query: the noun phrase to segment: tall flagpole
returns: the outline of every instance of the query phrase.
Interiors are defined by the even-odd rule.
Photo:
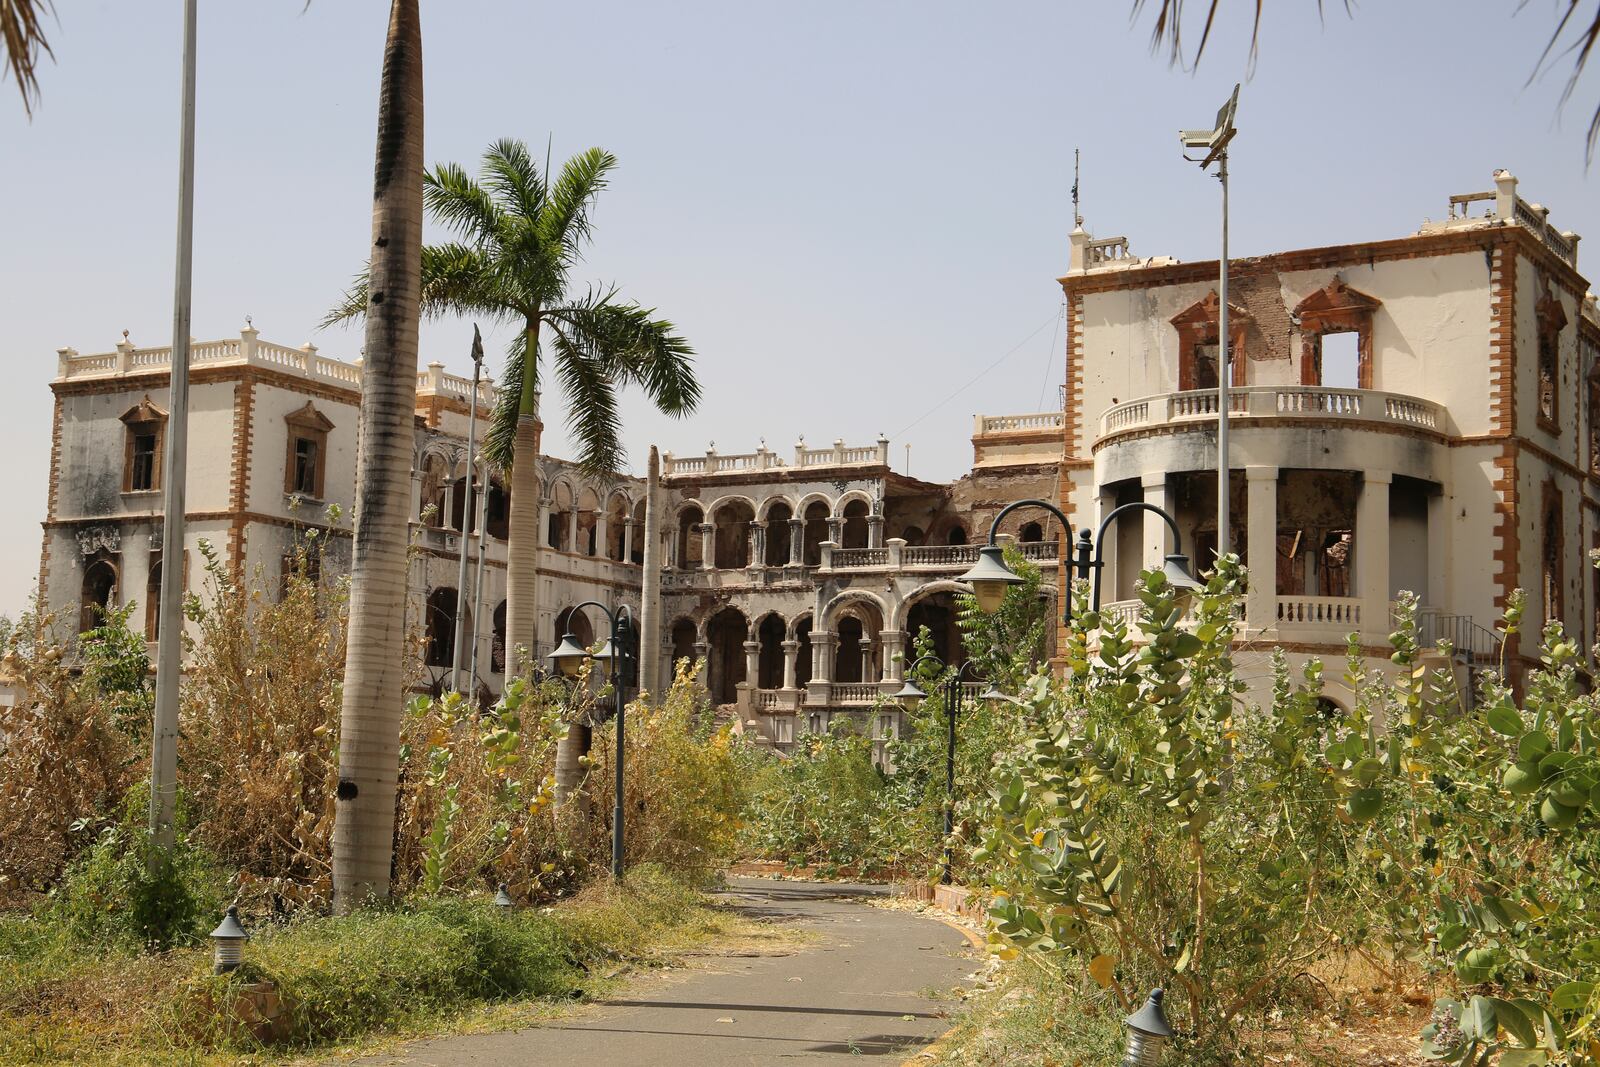
[[[194,196],[195,110],[197,0],[185,0],[180,147],[179,198],[169,404],[164,444],[162,545],[155,712],[153,725],[149,822],[158,855],[170,850],[175,840],[176,774],[183,616],[186,451],[188,402],[188,367],[190,351]]]

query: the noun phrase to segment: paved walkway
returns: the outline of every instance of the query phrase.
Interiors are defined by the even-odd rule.
[[[712,958],[710,965],[675,972],[637,993],[597,1003],[549,1025],[517,1032],[432,1039],[364,1062],[429,1067],[538,1065],[542,1067],[712,1067],[790,1063],[859,1063],[862,1055],[897,1065],[934,1040],[951,1025],[944,1015],[951,1002],[929,999],[927,992],[947,993],[974,969],[974,956],[961,932],[922,915],[867,906],[860,898],[883,891],[876,887],[734,878],[725,894],[748,913],[816,932],[815,939],[786,956]]]

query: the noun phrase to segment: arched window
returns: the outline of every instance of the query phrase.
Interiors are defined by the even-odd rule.
[[[118,584],[118,570],[110,559],[102,558],[89,563],[85,569],[81,587],[80,631],[87,631],[102,625],[109,610],[115,606]]]
[[[154,406],[147,394],[139,404],[127,411],[120,417],[125,426],[125,443],[123,492],[150,492],[160,489],[166,415]]]
[[[807,506],[804,517],[805,521],[803,540],[803,561],[806,566],[820,566],[821,552],[820,545],[829,538],[828,522],[829,516],[828,505],[820,501],[815,501]]]
[[[785,503],[774,503],[767,510],[764,564],[769,567],[780,567],[788,564],[790,558],[792,533],[790,524],[793,517],[792,509]]]
[[[864,500],[851,500],[844,508],[841,537],[843,548],[867,548],[869,539],[867,517],[869,513],[869,506]]]
[[[714,513],[715,529],[714,539],[715,565],[718,569],[741,569],[749,565],[750,527],[755,515],[749,504],[741,500],[736,500],[716,508]]]
[[[952,546],[966,545],[968,541],[966,530],[958,524],[953,526],[948,530],[947,543]]]
[[[676,553],[677,566],[682,569],[692,569],[702,566],[703,542],[699,528],[703,523],[703,512],[699,506],[693,505],[684,508],[680,513],[678,523]]]
[[[784,675],[785,653],[782,645],[785,638],[786,628],[784,620],[779,615],[769,614],[762,621],[758,629],[758,639],[760,646],[758,665],[759,670],[758,687],[762,689],[778,689],[783,685]]]
[[[1041,524],[1037,522],[1028,522],[1021,527],[1018,538],[1020,543],[1036,543],[1043,541],[1043,530]]]

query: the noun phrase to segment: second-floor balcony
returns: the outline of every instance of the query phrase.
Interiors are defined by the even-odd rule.
[[[1357,426],[1368,424],[1404,427],[1441,434],[1447,431],[1446,413],[1441,405],[1416,397],[1376,390],[1342,389],[1317,386],[1244,386],[1230,391],[1229,407],[1230,423],[1270,420],[1333,420]],[[1101,415],[1097,444],[1125,434],[1147,430],[1216,424],[1220,407],[1216,390],[1208,389],[1162,394],[1119,403]]]

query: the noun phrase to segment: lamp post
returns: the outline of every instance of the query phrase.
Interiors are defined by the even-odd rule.
[[[610,623],[610,638],[598,653],[591,654],[580,645],[569,627],[558,646],[547,658],[551,667],[566,678],[575,677],[586,659],[598,662],[606,672],[613,690],[616,739],[613,825],[612,830],[612,872],[615,880],[621,882],[624,871],[623,849],[624,843],[624,689],[632,679],[632,670],[636,662],[633,646],[633,615],[625,604],[612,610],[595,601],[587,601],[572,608],[569,618],[588,607],[597,607]]]
[[[464,624],[466,616],[467,586],[471,532],[474,522],[474,504],[476,469],[476,416],[479,403],[480,381],[484,354],[480,331],[475,323],[471,357],[474,365],[470,400],[465,483],[459,546],[459,567],[451,680],[451,689],[462,693],[463,662],[469,657],[469,648],[475,648],[477,616],[473,615],[473,630],[470,637]],[[482,527],[478,529],[480,560],[483,550]],[[467,684],[475,687],[477,678],[469,676]]]
[[[1041,507],[1052,513],[1061,523],[1069,537],[1068,552],[1061,565],[1069,570],[1076,567],[1079,579],[1092,579],[1094,608],[1098,611],[1101,601],[1101,576],[1104,569],[1103,544],[1106,531],[1122,515],[1137,511],[1153,512],[1162,518],[1172,532],[1174,552],[1165,557],[1163,573],[1182,597],[1190,596],[1203,587],[1193,578],[1188,557],[1181,552],[1181,534],[1174,518],[1162,508],[1145,502],[1135,502],[1114,508],[1103,520],[1092,545],[1087,527],[1082,529],[1077,546],[1077,560],[1071,558],[1070,537],[1073,525],[1058,508],[1043,499],[1029,499],[1010,503],[997,514],[991,525],[987,544],[980,549],[978,561],[959,579],[971,585],[980,610],[987,614],[997,611],[1008,588],[1024,580],[1005,563],[1003,552],[996,542],[1000,524],[1009,513],[1022,507]],[[1063,606],[1063,621],[1070,621],[1070,597]]]
[[[238,920],[238,907],[230,904],[222,921],[210,935],[214,951],[213,973],[219,975],[236,970],[241,964],[243,942],[250,937]]]
[[[1218,165],[1217,176],[1221,185],[1222,230],[1219,274],[1218,371],[1218,491],[1217,552],[1220,557],[1230,552],[1229,455],[1229,399],[1231,359],[1230,354],[1228,285],[1229,275],[1228,242],[1228,145],[1237,132],[1234,123],[1240,87],[1237,83],[1230,98],[1218,112],[1212,129],[1180,131],[1183,148],[1204,150],[1206,154],[1198,160],[1185,154],[1185,159],[1199,163],[1204,172],[1215,161]]]
[[[1122,1067],[1156,1067],[1174,1033],[1169,1024],[1163,1009],[1164,990],[1157,988],[1150,993],[1146,1002],[1137,1012],[1125,1019],[1127,1045]]]
[[[943,683],[947,734],[946,759],[946,792],[942,822],[944,842],[941,883],[951,884],[953,818],[955,791],[956,725],[964,694],[963,682],[973,667],[973,661],[967,660],[951,671]],[[914,661],[906,671],[906,682],[893,698],[914,713],[927,695],[913,680],[914,673],[925,663],[941,663],[935,655],[927,654]],[[987,699],[1009,699],[992,686],[983,696]]]

